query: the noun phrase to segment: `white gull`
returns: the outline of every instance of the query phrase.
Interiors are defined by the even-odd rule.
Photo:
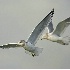
[[[34,57],[35,56],[37,56],[42,52],[43,48],[41,48],[35,47],[35,45],[42,34],[44,30],[51,21],[52,18],[54,13],[54,9],[40,22],[37,26],[36,26],[32,32],[27,40],[28,41],[22,40],[21,40],[17,43],[11,43],[3,45],[0,46],[0,48],[4,48],[2,49],[7,48],[9,48],[22,47],[27,51],[31,53],[30,54]]]
[[[70,25],[70,17],[66,19],[58,23],[58,24],[55,30],[54,30],[53,26],[52,21],[49,23],[47,29],[48,29],[48,33],[43,34],[41,40],[44,39],[50,40],[50,41],[59,43],[63,45],[69,45],[70,41],[70,37],[69,36],[63,37],[61,36],[64,32],[66,28]]]

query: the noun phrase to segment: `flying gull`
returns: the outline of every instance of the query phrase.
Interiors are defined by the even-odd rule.
[[[66,28],[70,25],[70,17],[66,19],[58,23],[58,24],[55,30],[54,30],[53,26],[52,21],[49,23],[47,29],[48,29],[48,33],[42,35],[42,39],[40,40],[45,39],[50,40],[50,41],[59,43],[63,45],[68,45],[70,41],[70,37],[66,36],[67,37],[61,37],[61,36],[64,32]]]
[[[40,22],[37,26],[36,26],[32,32],[27,40],[28,41],[22,40],[21,40],[17,43],[11,43],[0,46],[0,48],[4,48],[2,49],[7,48],[9,48],[22,47],[27,51],[31,53],[30,54],[34,57],[35,56],[37,56],[42,52],[43,48],[41,48],[35,47],[35,45],[42,34],[44,30],[51,21],[54,13],[54,9]]]

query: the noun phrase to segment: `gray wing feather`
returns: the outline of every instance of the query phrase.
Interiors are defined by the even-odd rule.
[[[32,32],[32,33],[28,39],[27,42],[29,42],[34,45],[35,45],[37,41],[41,35],[45,28],[48,24],[48,22],[49,24],[52,18],[54,13],[54,8],[42,21],[38,24]]]
[[[54,28],[53,27],[52,21],[51,21],[48,26],[47,29],[48,29],[48,33],[49,33],[53,32]]]
[[[11,43],[7,44],[0,46],[0,48],[4,49],[5,48],[11,48],[20,47],[20,45],[16,43]]]
[[[58,24],[54,32],[52,33],[55,34],[59,36],[61,36],[64,32],[66,28],[70,25],[70,17],[68,18],[63,21],[62,21],[59,23]]]

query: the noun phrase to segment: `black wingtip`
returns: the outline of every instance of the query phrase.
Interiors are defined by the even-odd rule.
[[[53,17],[54,11],[54,7],[51,12],[52,13],[52,17]]]
[[[52,12],[54,15],[54,9],[53,7]]]
[[[54,8],[53,7],[52,12],[54,12]]]
[[[51,17],[53,17],[54,11],[54,7],[49,14],[47,16],[51,14]]]

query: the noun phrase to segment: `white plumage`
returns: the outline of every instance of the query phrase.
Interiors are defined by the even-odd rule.
[[[54,30],[52,22],[52,20],[47,27],[48,33],[42,35],[42,39],[40,40],[45,39],[55,42],[59,43],[63,45],[68,45],[70,41],[70,37],[66,36],[67,37],[61,37],[61,36],[69,25],[70,25],[70,17],[66,19],[58,23],[58,24],[55,30]]]
[[[36,26],[30,35],[27,41],[23,40],[21,40],[17,43],[11,43],[4,45],[0,46],[0,48],[4,48],[2,49],[6,48],[10,48],[13,47],[11,48],[19,47],[23,47],[24,49],[32,54],[32,56],[37,56],[42,52],[43,48],[41,48],[35,47],[35,45],[40,37],[44,30],[51,21],[52,18],[54,13],[54,9],[40,22],[37,26]]]

